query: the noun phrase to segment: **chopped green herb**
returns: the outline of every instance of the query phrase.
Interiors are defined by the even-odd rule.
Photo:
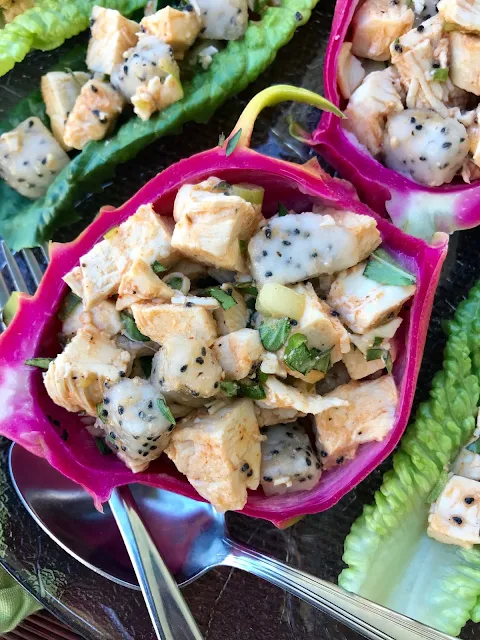
[[[242,253],[245,252],[247,249],[247,243],[245,240],[241,239],[240,238],[239,243],[240,250]]]
[[[258,294],[258,288],[253,285],[252,281],[248,281],[250,282],[239,283],[235,285],[235,288],[239,290],[242,294],[247,295],[257,296]]]
[[[225,155],[228,157],[229,156],[233,153],[238,143],[242,133],[242,129],[240,128],[235,134],[235,135],[228,140],[226,147]]]
[[[167,281],[168,286],[173,289],[176,290],[181,290],[182,285],[184,280],[180,277],[175,276],[173,277]]]
[[[390,352],[389,350],[385,350],[384,354],[382,356],[382,360],[383,360],[388,373],[390,374],[392,373],[393,365]]]
[[[167,268],[158,261],[154,261],[152,264],[152,269],[156,274],[161,273],[167,270]]]
[[[150,378],[152,367],[153,357],[147,356],[143,356],[139,358],[139,362],[142,370],[144,374],[147,379]]]
[[[373,348],[374,347],[379,347],[381,344],[383,340],[383,337],[379,336],[378,336],[374,338]]]
[[[278,206],[278,213],[279,217],[282,217],[288,215],[288,211],[286,207],[281,203],[279,201]]]
[[[216,184],[214,188],[215,191],[222,191],[224,192],[231,189],[231,184],[224,180]]]
[[[31,366],[46,370],[49,368],[49,364],[55,359],[53,358],[32,358],[34,359],[29,359],[25,360],[25,364]]]
[[[467,445],[466,448],[467,450],[474,453],[479,454],[480,454],[480,438]]]
[[[441,472],[437,482],[431,491],[426,498],[426,503],[430,504],[436,501],[440,496],[448,480],[448,471],[444,469]]]
[[[447,68],[438,68],[440,69],[435,69],[433,73],[433,79],[436,81],[442,82],[446,82],[448,78],[449,74],[449,69]]]
[[[239,387],[239,394],[240,396],[249,398],[253,400],[260,400],[266,398],[266,394],[264,389],[262,385],[258,383],[256,384],[249,384],[245,382],[238,383]]]
[[[220,387],[223,392],[230,397],[236,396],[237,395],[239,390],[239,386],[236,382],[228,381],[224,381],[220,383]]]
[[[387,252],[382,249],[378,249],[371,254],[363,273],[364,276],[381,284],[395,286],[406,286],[415,284],[416,280],[415,276],[404,270]]]
[[[113,453],[111,449],[109,448],[104,439],[100,437],[96,437],[95,439],[95,443],[98,449],[102,455],[108,455]]]
[[[73,292],[71,290],[66,296],[62,304],[60,311],[58,315],[60,320],[64,321],[72,312],[83,300],[77,295]]]
[[[315,348],[309,349],[307,346],[307,339],[305,335],[297,333],[290,336],[286,346],[284,359],[287,366],[305,375],[314,370],[320,371],[326,373],[330,366],[332,348],[324,351],[323,352]]]
[[[101,422],[105,424],[107,422],[106,417],[103,413],[104,409],[104,405],[102,401],[96,405],[96,412],[97,416],[101,421]]]
[[[283,318],[279,319],[273,318],[266,318],[261,324],[259,330],[261,342],[268,351],[274,352],[279,350],[285,343],[289,335],[291,328],[290,322],[288,318]]]
[[[263,372],[260,370],[259,369],[257,376],[259,383],[263,385],[267,380],[269,376],[268,374]]]
[[[413,0],[407,0],[406,5],[408,9],[409,7],[409,9],[413,7]],[[397,39],[398,41],[398,38]]]
[[[219,287],[208,288],[207,292],[210,296],[216,299],[221,305],[224,310],[228,310],[237,304],[234,298]]]
[[[247,300],[246,301],[246,305],[249,310],[254,311],[256,310],[256,302],[255,298],[251,297]]]
[[[365,356],[367,361],[373,361],[379,359],[383,361],[388,373],[391,373],[393,365],[391,357],[390,351],[386,349],[376,347],[368,349]]]
[[[145,342],[150,340],[150,338],[141,333],[138,328],[135,322],[134,318],[127,313],[123,311],[120,314],[122,322],[124,326],[125,331],[127,335],[131,340],[136,341]]]
[[[170,423],[170,424],[175,425],[176,423],[175,419],[171,411],[163,398],[157,398],[157,404],[161,413]]]

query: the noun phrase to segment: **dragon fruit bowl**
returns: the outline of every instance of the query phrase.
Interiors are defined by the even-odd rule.
[[[480,183],[475,181],[468,185],[456,177],[451,183],[436,187],[425,186],[385,166],[372,155],[367,148],[360,143],[355,136],[344,128],[341,121],[330,113],[325,112],[309,142],[340,174],[354,185],[363,201],[382,216],[386,215],[399,227],[407,233],[429,240],[437,230],[448,233],[477,226],[480,222]],[[350,42],[353,17],[362,0],[343,0],[337,3],[324,64],[324,89],[326,98],[342,110],[348,102],[341,96],[337,82],[340,53],[344,42]]]
[[[400,397],[393,428],[383,441],[362,445],[356,459],[323,474],[314,490],[287,495],[265,496],[261,489],[251,492],[242,514],[269,520],[278,526],[285,526],[299,517],[328,509],[363,479],[392,452],[406,427],[411,407],[435,290],[448,242],[447,236],[438,233],[431,244],[405,234],[359,201],[350,185],[325,174],[316,162],[301,166],[261,155],[240,143],[228,156],[223,145],[177,163],[155,177],[119,209],[104,208],[94,222],[73,242],[66,244],[52,244],[50,250],[51,262],[35,296],[20,295],[17,313],[7,330],[0,338],[0,392],[4,400],[0,417],[0,432],[35,454],[46,458],[53,467],[82,486],[93,498],[98,509],[107,500],[115,487],[136,482],[168,490],[202,500],[183,475],[179,473],[165,455],[153,462],[146,471],[134,474],[115,456],[103,456],[86,428],[85,419],[56,406],[45,392],[41,371],[25,365],[25,360],[35,357],[54,357],[60,350],[58,339],[59,323],[57,316],[67,288],[61,277],[78,264],[79,259],[113,227],[117,226],[135,212],[140,205],[151,203],[158,215],[171,215],[176,193],[183,184],[199,182],[213,175],[223,180],[254,183],[265,188],[263,213],[268,216],[275,212],[279,201],[296,212],[309,211],[314,203],[375,217],[384,245],[400,264],[416,276],[417,290],[402,314],[404,320],[398,335],[400,348],[393,366],[393,374]]]

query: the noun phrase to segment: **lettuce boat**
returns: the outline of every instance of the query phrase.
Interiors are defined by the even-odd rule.
[[[276,212],[279,200],[289,209],[304,211],[314,204],[321,204],[370,216],[376,220],[384,245],[400,264],[417,278],[417,290],[408,308],[404,308],[401,339],[405,343],[392,368],[400,396],[394,427],[384,441],[364,445],[354,460],[323,475],[321,481],[312,491],[280,496],[265,497],[261,491],[250,494],[244,513],[251,516],[264,518],[281,527],[303,515],[328,509],[364,478],[393,451],[405,428],[411,407],[436,285],[447,248],[448,236],[438,233],[432,244],[406,235],[360,202],[350,184],[326,175],[315,160],[302,166],[261,155],[248,147],[256,117],[263,108],[287,100],[305,102],[324,109],[335,108],[319,96],[305,90],[280,85],[261,92],[247,106],[229,139],[224,144],[173,165],[151,180],[130,200],[118,209],[105,208],[91,225],[74,241],[68,244],[52,244],[50,250],[51,262],[35,297],[20,295],[18,312],[0,341],[0,392],[5,401],[0,420],[0,432],[36,454],[46,458],[55,468],[84,487],[93,497],[98,507],[108,499],[114,487],[132,482],[139,482],[198,498],[195,491],[164,457],[152,464],[147,472],[133,474],[114,456],[102,457],[80,419],[57,406],[46,395],[40,371],[24,365],[27,358],[52,356],[59,352],[58,337],[59,322],[57,315],[67,288],[61,278],[76,265],[81,257],[112,228],[134,213],[141,204],[152,203],[157,213],[170,216],[177,191],[185,182],[196,183],[214,174],[222,180],[254,183],[265,188],[264,213],[268,216]]]
[[[480,222],[480,184],[451,184],[438,187],[426,187],[386,167],[372,156],[366,148],[359,144],[355,137],[344,129],[338,119],[325,113],[309,141],[342,176],[354,184],[362,200],[381,215],[388,214],[395,225],[412,235],[428,239],[437,231],[451,233],[456,230],[476,227]],[[360,0],[339,0],[336,5],[332,28],[324,62],[324,87],[325,97],[342,109],[346,102],[341,98],[337,84],[337,72],[342,45],[349,37],[352,19]]]
[[[480,551],[477,546],[469,549],[439,543],[426,535],[430,497],[461,447],[472,435],[477,414],[480,388],[480,345],[478,339],[480,312],[480,283],[476,283],[465,301],[461,303],[448,329],[449,336],[445,350],[443,368],[434,378],[429,400],[420,406],[415,420],[409,427],[393,460],[393,469],[385,474],[383,484],[375,496],[375,504],[364,507],[364,512],[354,524],[345,542],[344,560],[348,566],[339,577],[339,584],[343,587],[456,637],[468,620],[480,622]]]
[[[190,80],[183,84],[184,98],[145,121],[133,117],[124,124],[107,140],[88,143],[56,177],[43,198],[33,201],[21,196],[2,181],[0,185],[0,234],[12,250],[36,246],[49,239],[56,228],[72,224],[79,218],[74,209],[76,201],[86,193],[100,189],[102,184],[113,176],[118,165],[134,158],[143,148],[166,135],[180,132],[183,125],[190,121],[205,123],[224,102],[247,87],[272,63],[279,49],[288,43],[298,28],[307,22],[318,0],[282,0],[281,6],[266,7],[258,21],[250,21],[243,39],[229,42],[225,48],[214,56],[212,64],[207,71],[200,71]],[[12,128],[30,116],[39,116],[42,110],[37,101],[24,101],[18,110],[7,119],[8,125],[3,130]]]

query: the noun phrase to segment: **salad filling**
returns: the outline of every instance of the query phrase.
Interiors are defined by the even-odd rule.
[[[261,486],[266,495],[314,489],[324,471],[351,461],[363,443],[383,440],[393,427],[399,398],[391,368],[396,356],[402,308],[416,291],[415,277],[398,264],[383,248],[375,220],[369,216],[315,205],[311,211],[293,212],[279,205],[277,214],[268,219],[262,215],[263,188],[250,184],[231,184],[213,176],[197,184],[185,184],[178,190],[173,206],[173,219],[159,216],[151,205],[143,205],[121,225],[110,230],[63,279],[71,289],[60,311],[62,352],[50,361],[28,361],[45,369],[44,387],[55,404],[93,419],[89,429],[134,472],[141,472],[164,452],[202,496],[220,511],[244,508],[248,492]]]
[[[343,43],[338,62],[337,80],[340,92],[346,103],[344,127],[377,159],[386,166],[425,186],[436,187],[458,179],[469,183],[480,178],[480,156],[478,124],[479,105],[480,25],[473,5],[466,5],[458,0],[441,0],[437,3],[381,0],[365,0],[357,9],[352,22],[349,41]]]

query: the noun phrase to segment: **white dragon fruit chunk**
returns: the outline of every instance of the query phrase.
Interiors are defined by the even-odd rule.
[[[102,426],[106,433],[108,441],[120,459],[135,473],[145,470],[152,461],[158,458],[168,444],[174,425],[165,414],[165,399],[151,383],[138,377],[121,379],[117,384],[106,384],[102,404],[98,408],[99,419],[96,426]]]
[[[42,197],[59,172],[68,164],[70,159],[51,133],[38,117],[31,117],[21,123],[14,129],[5,133],[0,136],[0,176],[16,191],[27,198],[36,199]]]
[[[310,490],[318,483],[321,473],[321,465],[316,456],[304,429],[296,423],[282,424],[262,428],[260,432],[268,438],[262,443],[261,485],[266,495],[280,495],[305,490]]]
[[[247,0],[196,0],[200,10],[200,15],[204,25],[200,32],[200,37],[203,38],[217,40],[237,40],[243,36],[248,26],[248,5]]]
[[[179,335],[171,335],[163,341],[160,349],[155,355],[153,359],[151,379],[153,384],[168,400],[180,404],[185,404],[193,406],[200,406],[205,403],[205,399],[217,395],[220,389],[220,382],[223,378],[223,372],[212,350],[209,349],[205,341],[197,338],[189,338]]]
[[[419,183],[431,186],[439,186],[446,183],[450,183],[461,167],[469,151],[469,145],[467,132],[464,126],[454,118],[444,118],[433,111],[421,109],[408,109],[389,117],[386,124],[384,140],[384,162],[387,167],[413,179]]]
[[[449,478],[438,499],[431,506],[428,522],[427,536],[446,544],[451,544],[467,548],[480,543],[480,483],[471,479],[454,475]]]
[[[327,214],[309,212],[273,217],[253,236],[248,245],[251,267],[254,278],[259,285],[272,282],[283,284],[292,284],[327,273],[334,273],[354,265],[369,255],[380,244],[380,237],[374,218],[348,212],[329,209]]]

